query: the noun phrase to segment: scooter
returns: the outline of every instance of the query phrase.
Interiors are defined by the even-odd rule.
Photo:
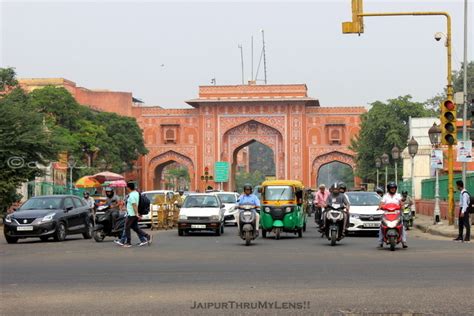
[[[125,214],[121,214],[118,210],[112,209],[108,206],[98,207],[98,211],[105,212],[102,214],[97,215],[96,222],[93,233],[93,237],[96,242],[102,242],[107,236],[120,238],[122,234],[125,224]]]
[[[395,250],[397,244],[401,243],[402,239],[402,228],[403,230],[402,218],[400,210],[400,205],[396,204],[387,204],[381,209],[386,212],[384,212],[381,223],[381,230],[383,238],[384,243],[390,246],[390,250],[393,251]]]
[[[331,246],[335,246],[337,241],[343,240],[344,236],[343,232],[344,226],[344,220],[345,206],[333,203],[328,205],[325,210],[326,224],[325,223],[324,233],[327,239],[330,240]]]
[[[258,237],[259,233],[257,229],[256,230],[257,224],[256,220],[257,208],[253,205],[242,205],[238,207],[239,209],[239,224],[240,230],[239,232],[240,238],[244,240],[246,246],[249,246],[252,240],[254,240]]]
[[[413,218],[410,206],[408,204],[404,204],[403,209],[403,225],[404,225],[406,230],[409,230],[410,227],[413,227]]]

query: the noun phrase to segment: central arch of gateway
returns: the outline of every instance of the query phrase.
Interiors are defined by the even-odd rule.
[[[134,175],[144,190],[160,189],[163,183],[159,173],[165,166],[175,162],[187,167],[191,176],[189,189],[203,191],[208,185],[226,190],[236,190],[231,176],[228,183],[218,184],[211,181],[207,182],[200,180],[206,166],[209,170],[209,174],[214,175],[214,162],[221,161],[230,162],[231,174],[235,172],[238,151],[254,142],[258,142],[267,146],[273,151],[277,178],[301,180],[307,186],[315,186],[320,168],[329,163],[336,161],[355,167],[354,154],[348,147],[352,138],[358,134],[361,114],[365,111],[363,107],[322,107],[317,99],[308,97],[306,84],[292,84],[290,85],[244,85],[222,86],[200,86],[198,98],[187,101],[192,109],[164,109],[160,107],[133,106],[132,111],[143,131],[145,142],[150,153],[140,159]]]

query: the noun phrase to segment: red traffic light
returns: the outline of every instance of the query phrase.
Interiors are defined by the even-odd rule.
[[[206,166],[204,169],[205,172],[208,172],[209,170],[210,169]]]
[[[450,100],[446,100],[444,103],[445,109],[446,107],[449,111],[453,111],[455,108],[455,107],[454,103]]]

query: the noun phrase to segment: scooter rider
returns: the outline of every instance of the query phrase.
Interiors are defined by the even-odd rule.
[[[345,193],[341,193],[340,187],[340,183],[334,183],[331,187],[331,193],[327,199],[326,204],[326,205],[339,204],[344,206],[346,210],[344,213],[344,222],[343,233],[344,235],[347,228],[346,226],[348,217],[348,212],[349,202]],[[330,209],[326,208],[325,207],[323,214],[323,225],[322,229],[323,231],[326,226],[326,218],[325,213]],[[344,185],[341,186],[344,187]]]
[[[116,222],[120,214],[119,208],[119,204],[120,200],[119,198],[111,187],[107,187],[105,190],[105,194],[107,199],[106,203],[109,207],[109,209],[112,213],[111,212],[112,218],[112,224],[114,228],[116,224]]]
[[[409,208],[410,207],[414,204],[413,203],[412,199],[408,196],[408,192],[406,191],[402,191],[402,200],[403,204],[407,204]]]
[[[350,201],[348,196],[346,193],[347,188],[344,182],[340,182],[339,185],[339,189],[340,193],[344,195],[346,199],[347,203],[346,207],[346,211],[348,216],[346,216],[345,229],[345,233],[347,233],[347,231],[349,224],[350,203]]]
[[[381,198],[382,198],[384,194],[384,190],[382,188],[378,187],[377,187],[375,191],[380,197]]]
[[[251,185],[247,183],[248,184],[245,184],[243,188],[244,190],[243,194],[240,195],[238,203],[240,207],[240,205],[254,205],[259,211],[260,207],[260,201],[257,196],[252,193],[253,189]],[[257,232],[259,230],[259,226],[260,216],[258,212],[256,212],[256,228]],[[239,233],[240,231],[240,216],[237,216],[236,220],[238,229]]]
[[[382,197],[379,208],[380,206],[381,210],[385,204],[399,204],[401,209],[403,207],[402,196],[398,193],[397,192],[397,184],[394,182],[389,182],[387,185],[387,193]],[[406,231],[404,226],[402,224],[402,242],[403,248],[407,248],[407,236]],[[383,242],[382,229],[380,226],[379,233],[378,241],[379,243],[379,247],[383,247]]]
[[[320,184],[318,192],[315,194],[315,198],[314,203],[316,207],[315,218],[315,222],[320,224],[321,227],[322,225],[322,217],[323,209],[324,209],[326,205],[326,201],[330,193],[326,188],[325,184]]]

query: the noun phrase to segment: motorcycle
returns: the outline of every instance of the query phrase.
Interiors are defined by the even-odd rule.
[[[404,204],[403,209],[403,223],[405,227],[406,230],[409,230],[410,227],[413,227],[413,216],[411,211],[411,207],[407,204]]]
[[[120,238],[122,234],[125,224],[125,214],[121,214],[118,210],[114,209],[110,209],[109,205],[97,207],[99,208],[96,210],[103,214],[97,214],[96,223],[93,233],[93,237],[96,242],[102,242],[107,236]]]
[[[344,237],[343,233],[345,206],[338,204],[334,203],[327,205],[325,210],[326,224],[324,230],[324,234],[328,240],[330,240],[332,247],[337,243],[335,242],[342,240]]]
[[[402,239],[402,228],[403,230],[402,217],[400,211],[400,205],[396,204],[386,204],[382,209],[384,212],[381,223],[381,230],[383,238],[384,243],[390,246],[390,250],[394,251],[397,244],[401,243]]]
[[[256,218],[257,208],[253,205],[240,205],[239,208],[239,224],[240,230],[239,232],[240,238],[244,240],[246,246],[249,246],[252,240],[254,240],[258,237],[259,233],[257,229],[256,230],[257,225]]]

